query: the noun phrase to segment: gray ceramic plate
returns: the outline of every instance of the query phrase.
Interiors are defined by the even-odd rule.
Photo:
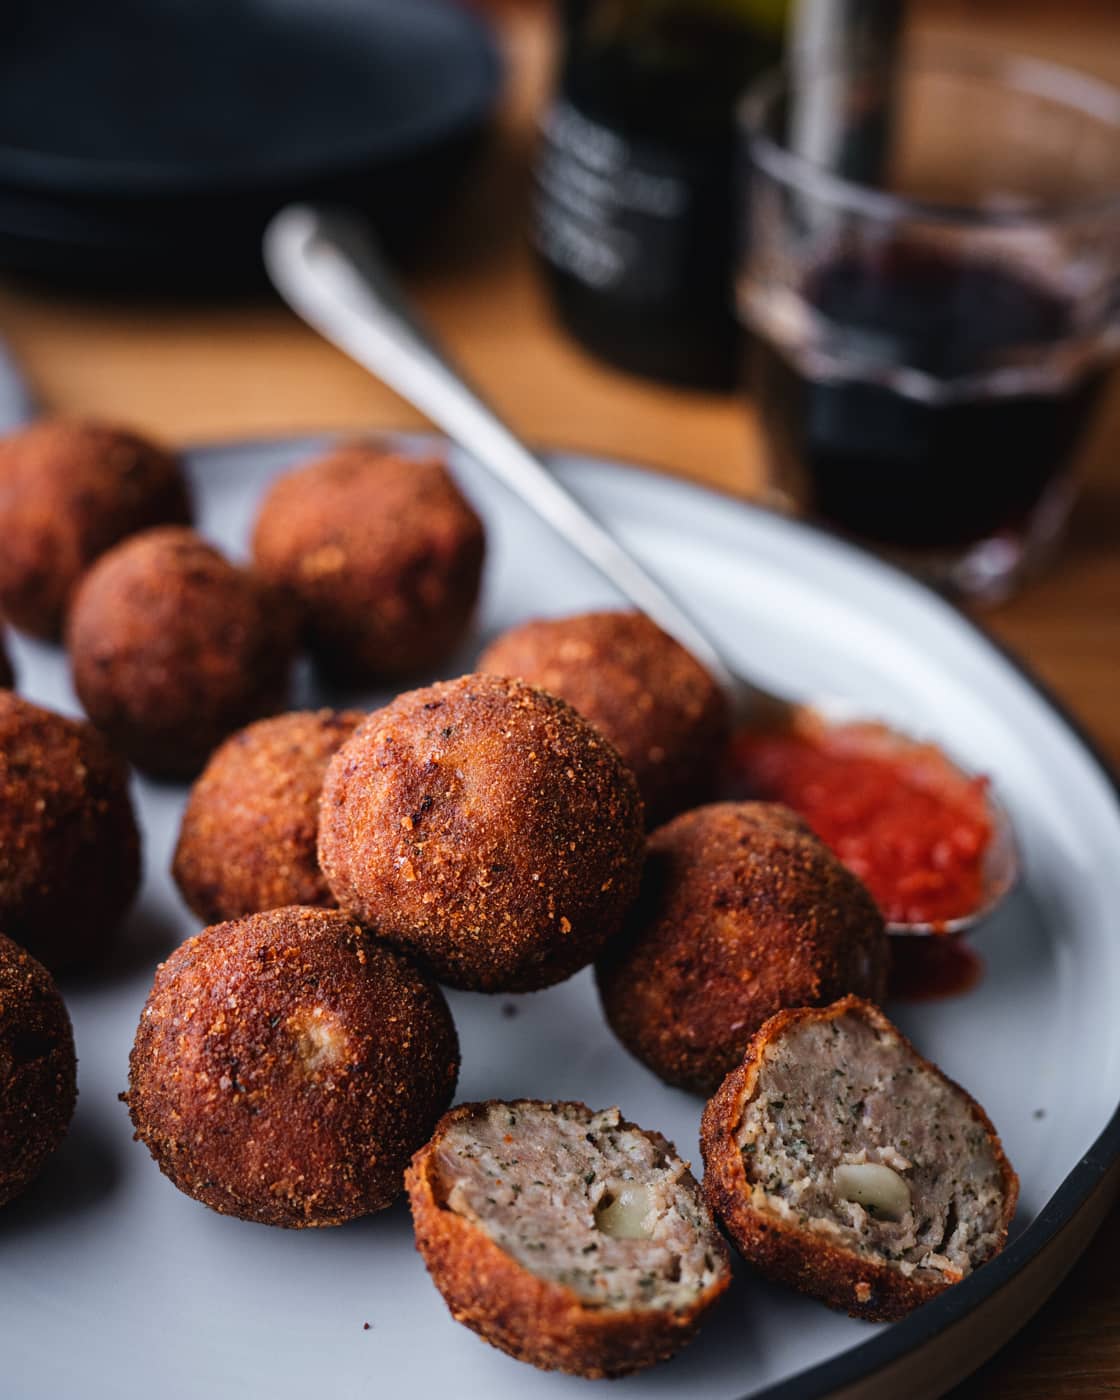
[[[907,1033],[987,1107],[1023,1180],[1012,1244],[1000,1259],[898,1325],[870,1328],[742,1273],[727,1301],[698,1341],[670,1365],[612,1386],[611,1395],[705,1397],[935,1394],[984,1359],[1043,1300],[1085,1242],[1113,1193],[1120,1091],[1120,812],[1111,779],[1057,708],[973,627],[931,594],[856,551],[805,528],[687,485],[606,463],[559,458],[562,477],[722,635],[732,661],[785,691],[841,692],[902,725],[942,740],[965,763],[993,774],[1022,839],[1026,881],[980,936],[988,974],[972,992],[955,1000],[892,1008]],[[96,984],[66,986],[80,1054],[80,1102],[72,1133],[41,1181],[0,1216],[0,1390],[7,1399],[271,1396],[558,1397],[586,1392],[586,1382],[537,1373],[496,1353],[450,1319],[414,1251],[405,1207],[332,1231],[287,1233],[219,1217],[177,1193],[132,1138],[122,1104],[128,1049],[157,957],[196,928],[166,874],[184,791],[138,780],[148,874],[120,964]],[[452,995],[463,1044],[462,1099],[526,1095],[618,1103],[633,1120],[666,1133],[695,1161],[699,1101],[664,1087],[622,1051],[604,1024],[587,973],[554,990],[518,998]],[[492,542],[478,637],[444,672],[467,670],[480,641],[521,618],[617,602],[591,572],[470,463],[456,459],[462,481],[486,517]],[[304,442],[205,449],[190,457],[203,531],[241,555],[262,485],[316,446]],[[25,694],[68,711],[76,708],[60,653],[20,641],[15,652]],[[317,698],[305,676],[301,702]]]

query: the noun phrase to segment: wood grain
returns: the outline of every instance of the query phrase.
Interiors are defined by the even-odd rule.
[[[524,239],[528,160],[536,111],[547,88],[556,44],[548,10],[523,0],[493,0],[512,65],[509,89],[492,146],[411,277],[411,287],[428,317],[473,376],[524,435],[535,441],[632,459],[743,495],[758,496],[765,477],[754,413],[737,399],[670,391],[603,368],[556,331]],[[417,416],[274,304],[130,304],[81,299],[11,282],[0,285],[0,326],[48,406],[117,417],[181,442],[331,428],[414,427]],[[1065,549],[1046,576],[982,621],[1048,683],[1115,763],[1120,763],[1120,462],[1120,393],[1114,392],[1094,438],[1085,485]],[[957,1400],[1120,1395],[1120,1214],[1115,1214],[1060,1292],[1020,1338],[955,1394]],[[1113,1],[938,0],[914,6],[918,25],[1065,60],[1120,81],[1120,8]]]

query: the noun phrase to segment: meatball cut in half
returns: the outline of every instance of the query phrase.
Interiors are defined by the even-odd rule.
[[[883,999],[890,950],[881,915],[867,890],[791,811],[781,806],[754,802],[715,804],[683,814],[651,835],[641,893],[624,937],[608,948],[596,971],[607,1021],[625,1046],[665,1082],[700,1093],[710,1094],[741,1058],[753,1034],[769,1016],[786,1007],[826,1004],[847,992]]]
[[[441,460],[408,458],[377,443],[357,441],[340,445],[323,458],[280,478],[265,496],[255,527],[253,549],[257,567],[268,580],[291,593],[303,610],[310,647],[324,670],[354,682],[410,673],[438,664],[465,636],[477,601],[484,553],[484,527]]]
[[[358,711],[325,711],[295,712],[258,721],[230,737],[212,756],[188,797],[173,863],[173,875],[186,903],[204,922],[212,923],[290,904],[330,906],[334,903],[318,866],[317,849],[319,797],[327,764],[364,716]]]
[[[0,608],[19,629],[52,639],[59,635],[70,598],[81,576],[97,557],[128,535],[162,524],[188,524],[191,505],[178,461],[163,448],[132,432],[87,420],[46,419],[0,441]]]
[[[701,1137],[707,1198],[744,1256],[764,1273],[855,1316],[875,1320],[896,1319],[963,1278],[1002,1250],[1017,1201],[1018,1183],[988,1116],[970,1096],[922,1057],[876,1007],[851,995],[827,1008],[779,1012],[758,1031],[742,1064],[729,1075],[704,1110]]]
[[[4,936],[0,936],[0,1207],[30,1184],[64,1137],[72,1117],[76,1100],[76,1060],[71,1024],[64,1004],[49,972],[25,950]]]
[[[638,887],[644,841],[641,803],[635,781],[610,744],[566,703],[515,680],[482,674],[407,693],[368,717],[330,763],[321,798],[319,848],[321,866],[338,904],[365,926],[420,955],[442,980],[456,987],[493,992],[534,990],[562,980],[589,963],[618,929]]]
[[[410,1154],[425,1140],[455,1091],[459,1048],[449,1010],[439,988],[411,963],[371,938],[338,912],[293,906],[208,928],[179,947],[158,970],[132,1049],[127,1105],[136,1131],[166,1176],[182,1191],[221,1213],[280,1227],[331,1226],[383,1209],[399,1195]]]
[[[191,530],[168,528],[139,534],[110,551],[89,571],[78,592],[68,621],[67,638],[75,688],[88,715],[118,749],[144,770],[170,777],[196,773],[219,742],[236,729],[284,706],[296,633],[290,614],[255,576],[229,562]]]
[[[454,1317],[502,1351],[536,1366],[589,1377],[620,1376],[668,1359],[694,1336],[705,1314],[731,1282],[727,1251],[687,1165],[667,1140],[621,1119],[617,1108],[594,1112],[582,1104],[521,1101],[459,1105],[442,1119],[431,1141],[416,1154],[406,1176],[419,1251]]]
[[[478,670],[513,675],[567,700],[612,742],[636,776],[646,808],[647,823],[655,825],[710,796],[716,764],[729,734],[728,700],[710,673],[685,649],[640,612],[596,612],[563,618],[530,621],[503,634],[480,656]]]
[[[141,878],[140,839],[130,797],[127,767],[91,726],[38,707],[8,691],[0,690],[0,926],[56,973],[103,963],[117,927],[135,898]]]

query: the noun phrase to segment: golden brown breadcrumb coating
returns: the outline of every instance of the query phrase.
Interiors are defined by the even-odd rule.
[[[328,762],[365,716],[362,712],[328,710],[295,712],[260,720],[231,736],[213,754],[191,791],[184,811],[172,872],[187,905],[207,924],[286,905],[331,906],[334,902],[319,868],[317,852],[319,798]]]
[[[484,553],[484,527],[440,458],[408,458],[376,442],[355,441],[341,444],[322,458],[279,478],[264,496],[254,532],[253,551],[257,567],[266,578],[298,600],[306,624],[308,644],[318,660],[329,672],[354,681],[412,673],[443,661],[465,635],[477,600]]]
[[[970,1095],[920,1054],[876,1006],[851,995],[824,1009],[804,1008],[780,1012],[765,1022],[755,1035],[741,1064],[729,1074],[704,1110],[700,1140],[705,1164],[704,1193],[741,1253],[765,1275],[817,1298],[830,1306],[871,1321],[896,1320],[960,1280],[962,1273],[941,1260],[939,1269],[914,1267],[883,1256],[880,1251],[853,1248],[841,1230],[814,1228],[798,1209],[782,1209],[747,1164],[754,1159],[739,1141],[746,1106],[760,1088],[760,1076],[769,1056],[790,1032],[811,1025],[825,1026],[854,1016],[896,1046],[912,1094],[917,1073],[926,1073],[963,1108],[973,1129],[974,1145],[962,1145],[961,1177],[968,1185],[974,1169],[966,1160],[982,1153],[991,1164],[1001,1189],[1001,1209],[983,1258],[973,1261],[976,1268],[1003,1248],[1018,1199],[1019,1184],[988,1115]],[[883,1148],[868,1130],[867,1147]],[[925,1127],[932,1140],[940,1137],[935,1125]],[[799,1176],[811,1171],[811,1165],[799,1164]],[[914,1098],[913,1109],[920,1116],[923,1109]],[[922,1164],[897,1162],[905,1168]],[[775,1183],[780,1191],[789,1183]]]
[[[115,931],[136,895],[140,878],[140,841],[130,797],[127,767],[89,724],[46,711],[8,691],[0,691],[0,926],[55,972],[102,963]]]
[[[608,948],[596,971],[606,1019],[629,1050],[667,1083],[709,1094],[741,1057],[753,1034],[768,1016],[785,1007],[824,1004],[850,991],[876,998],[884,996],[889,954],[883,919],[865,888],[792,812],[776,804],[717,803],[683,814],[650,836],[641,893],[622,938]]]
[[[295,638],[294,620],[289,610],[248,570],[240,569],[192,531],[168,527],[136,535],[105,554],[87,574],[76,594],[67,626],[67,640],[75,688],[88,715],[120,751],[150,773],[188,776],[198,771],[216,745],[236,729],[285,705]]]
[[[642,811],[635,781],[611,745],[562,700],[505,677],[470,675],[402,695],[367,718],[331,762],[323,789],[319,843],[320,865],[340,906],[377,934],[415,951],[450,985],[485,991],[538,989],[564,979],[592,960],[619,927],[637,888],[642,858]]]
[[[477,670],[518,677],[569,702],[611,741],[635,774],[646,808],[647,823],[653,827],[711,795],[717,763],[730,731],[727,699],[713,677],[689,652],[640,612],[612,611],[529,621],[503,634],[482,653]]]
[[[21,1192],[38,1174],[67,1131],[76,1103],[76,1062],[73,1035],[67,1010],[49,972],[22,947],[0,934],[0,1207]]]
[[[131,1054],[127,1103],[136,1132],[163,1171],[178,1188],[218,1212],[266,1224],[291,1227],[330,1226],[383,1209],[401,1193],[406,1162],[452,1099],[458,1071],[458,1042],[450,1013],[439,987],[404,957],[363,933],[349,918],[334,911],[296,907],[274,910],[208,928],[179,947],[157,971]]]
[[[190,502],[178,461],[161,446],[131,431],[86,419],[44,419],[0,441],[0,609],[20,629],[52,640],[60,634],[71,596],[84,572],[102,553],[131,534],[162,524],[189,524]]]

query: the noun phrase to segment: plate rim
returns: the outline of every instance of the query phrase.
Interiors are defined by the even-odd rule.
[[[925,1347],[1013,1283],[1066,1228],[1120,1167],[1120,1095],[1109,1119],[1030,1224],[994,1259],[963,1280],[867,1340],[762,1389],[749,1392],[741,1400],[824,1400],[842,1388],[867,1379]],[[823,544],[879,574],[884,584],[903,585],[961,624],[1029,687],[1078,743],[1110,791],[1120,815],[1120,773],[1069,707],[1026,661],[996,637],[978,619],[956,607],[933,588],[890,563],[810,522],[779,513],[729,491],[674,474],[670,469],[629,459],[549,445],[537,448],[562,477],[570,469],[607,469],[722,502],[757,521],[775,521],[794,532]],[[235,451],[284,446],[311,449],[346,436],[382,437],[406,446],[452,445],[441,434],[419,430],[331,428],[305,431],[187,442],[178,449],[205,469],[208,457]],[[970,1374],[989,1357],[983,1356],[963,1374]],[[1018,1319],[1021,1328],[1033,1314],[1028,1312]]]

